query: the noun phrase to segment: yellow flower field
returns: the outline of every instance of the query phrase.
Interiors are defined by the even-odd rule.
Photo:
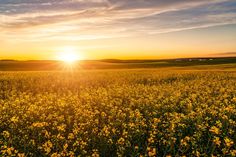
[[[74,156],[90,156],[94,157],[103,156],[224,156],[236,156],[236,71],[201,71],[159,70],[92,70],[72,73],[60,72],[0,72],[0,156],[49,156],[53,157]]]

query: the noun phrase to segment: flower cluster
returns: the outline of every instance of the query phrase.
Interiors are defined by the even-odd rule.
[[[74,156],[91,156],[95,157],[104,156],[236,156],[236,79],[236,72],[210,71],[191,71],[171,70],[167,71],[151,70],[119,70],[115,72],[110,70],[96,71],[91,70],[72,73],[60,72],[0,72],[0,156],[49,156],[53,157]]]

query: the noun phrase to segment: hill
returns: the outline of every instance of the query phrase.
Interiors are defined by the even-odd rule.
[[[95,60],[89,60],[79,61],[73,64],[67,64],[63,62],[59,61],[53,61],[41,60],[43,61],[36,60],[26,61],[4,60],[0,60],[0,71],[52,71],[56,70],[56,71],[72,69],[74,70],[89,69],[125,69],[148,68],[166,68],[170,67],[171,68],[192,67],[199,68],[202,66],[210,66],[220,66],[223,68],[236,68],[236,57],[230,57],[226,58],[181,58],[177,59],[157,60],[117,60],[113,59]]]

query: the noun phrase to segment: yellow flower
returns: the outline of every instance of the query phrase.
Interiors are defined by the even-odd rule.
[[[17,156],[20,157],[25,157],[25,154],[23,153],[18,153]]]
[[[231,100],[234,102],[236,102],[236,97],[235,97]]]
[[[53,157],[60,157],[60,154],[56,153],[54,153],[50,156]]]
[[[7,131],[3,131],[2,134],[5,138],[9,138],[10,137],[10,133]]]
[[[63,147],[64,151],[65,150],[68,148],[68,144],[66,143]]]
[[[214,137],[213,141],[215,145],[220,146],[221,142],[219,138],[220,137]]]
[[[156,148],[152,148],[148,147],[147,149],[148,151],[148,155],[149,157],[153,157],[156,156],[157,152],[156,153]]]
[[[73,133],[69,133],[68,135],[68,139],[72,139],[71,140],[75,138]]]
[[[66,138],[61,134],[59,134],[61,133],[57,134],[57,139],[62,140]]]
[[[47,142],[43,144],[43,148],[47,155],[48,154],[52,151],[51,150],[52,146],[53,148],[53,143],[52,145],[51,141],[47,141]]]
[[[125,143],[125,139],[121,137],[118,141],[117,143],[121,145],[124,145]]]
[[[94,153],[90,156],[95,157],[99,157],[100,156],[97,149],[94,149],[93,152]]]
[[[48,126],[48,123],[46,122],[36,122],[31,125],[34,127],[38,127],[39,128],[43,127]]]
[[[14,149],[11,147],[10,148],[6,148],[8,149],[6,150],[8,155],[11,156],[13,152]]]
[[[10,120],[12,121],[10,122],[17,123],[19,119],[19,118],[15,116],[13,116]]]
[[[200,152],[198,151],[195,152],[196,157],[200,157]]]
[[[187,146],[189,141],[190,141],[190,137],[188,136],[187,136],[183,139],[181,139],[181,145],[183,146]]]
[[[234,143],[232,140],[227,137],[224,139],[224,140],[227,147],[231,147]]]
[[[153,121],[155,123],[160,123],[162,121],[158,118],[154,118]]]
[[[236,155],[236,150],[231,150],[230,152],[231,156],[235,157]]]
[[[150,144],[155,142],[153,137],[149,137],[151,138],[148,138],[148,143]]]
[[[57,126],[58,131],[60,131],[64,132],[66,127],[66,126],[67,125],[63,124],[59,126]]]
[[[190,141],[190,137],[188,136],[186,136],[185,139],[186,141]]]
[[[215,126],[212,126],[209,131],[217,135],[220,134],[220,129]]]

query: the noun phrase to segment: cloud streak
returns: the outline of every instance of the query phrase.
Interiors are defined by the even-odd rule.
[[[216,53],[212,55],[216,56],[236,56],[236,52],[226,52],[222,53]]]
[[[123,0],[118,1],[116,0],[23,0],[19,1],[11,0],[0,1],[0,37],[12,40],[18,36],[18,39],[31,40],[32,36],[36,37],[40,40],[55,40],[55,38],[67,40],[84,40],[104,38],[114,38],[118,37],[151,34],[166,33],[176,31],[216,26],[236,23],[236,2],[233,0],[214,0],[210,1],[200,0],[168,0],[164,1],[160,0],[135,0],[131,1]]]

